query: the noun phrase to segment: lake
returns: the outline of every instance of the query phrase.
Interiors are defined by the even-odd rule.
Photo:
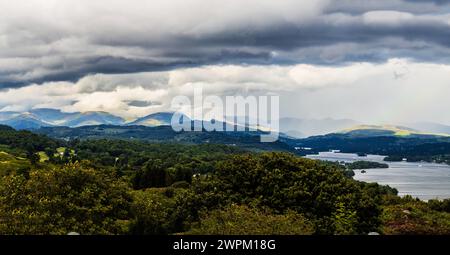
[[[423,200],[427,200],[435,198],[441,199],[450,198],[450,166],[442,164],[428,163],[393,162],[384,162],[384,156],[376,155],[369,155],[366,157],[360,157],[356,154],[329,152],[322,152],[317,155],[308,155],[307,158],[331,161],[338,161],[353,162],[362,160],[369,161],[381,162],[389,164],[389,169],[365,169],[366,173],[362,173],[356,169],[354,179],[366,182],[376,182],[383,185],[388,185],[397,189],[400,196],[409,195]]]

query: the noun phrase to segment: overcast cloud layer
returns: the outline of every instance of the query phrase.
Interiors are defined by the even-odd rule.
[[[276,92],[285,95],[283,115],[302,117],[345,117],[371,121],[391,121],[399,116],[450,123],[450,116],[442,116],[436,109],[449,109],[446,96],[450,90],[450,1],[444,0],[283,0],[154,0],[150,1],[134,0],[20,0],[12,1],[0,0],[0,110],[23,110],[39,107],[53,107],[71,111],[104,110],[129,118],[145,115],[152,111],[164,110],[173,95],[187,93],[193,84],[202,84],[211,94],[256,93]],[[366,105],[338,98],[363,99]],[[374,94],[380,95],[377,100],[371,100]],[[419,115],[413,116],[413,110]]]

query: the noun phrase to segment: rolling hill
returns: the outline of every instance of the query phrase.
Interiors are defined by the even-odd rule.
[[[385,155],[390,159],[401,160],[405,158],[409,161],[415,162],[420,161],[446,163],[450,164],[450,136],[446,136],[417,132],[409,129],[393,128],[384,129],[371,126],[367,126],[330,134],[306,138],[295,141],[298,149],[298,153],[303,155],[316,153],[324,151],[337,150],[346,153],[355,153]]]
[[[156,126],[171,125],[171,121],[173,114],[174,113],[168,112],[159,112],[161,113],[157,113],[151,114],[147,116],[139,118],[132,122],[126,124],[130,126],[136,125],[153,127]]]
[[[405,136],[403,137],[410,136],[450,136],[450,134],[442,133],[437,133],[421,131],[407,127],[402,126],[386,125],[359,125],[337,132],[340,133],[347,134],[355,136],[387,136],[391,135],[396,136]]]
[[[440,134],[450,134],[450,126],[437,123],[429,122],[418,122],[414,123],[408,123],[407,126],[423,132],[430,132]]]
[[[54,138],[67,140],[78,139],[110,139],[137,140],[150,142],[165,143],[203,144],[220,144],[240,147],[246,149],[267,151],[268,150],[287,151],[295,153],[296,151],[293,146],[295,140],[281,137],[279,141],[271,143],[260,143],[260,135],[265,133],[261,131],[225,132],[175,132],[171,126],[158,126],[154,127],[140,126],[126,126],[100,125],[98,126],[86,126],[74,128],[66,127],[43,127],[33,132],[46,135]]]
[[[87,112],[83,113],[78,113],[74,115],[65,122],[59,125],[62,126],[77,127],[91,125],[100,125],[104,124],[111,125],[121,125],[125,123],[124,119],[105,112]]]

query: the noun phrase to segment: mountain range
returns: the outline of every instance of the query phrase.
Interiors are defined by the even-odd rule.
[[[91,125],[100,125],[105,124],[118,125],[122,125],[126,122],[124,119],[105,112],[85,112],[83,113],[79,112],[69,113],[54,109],[49,109],[44,108],[40,109],[34,109],[27,112],[0,112],[0,124],[7,125],[19,130],[25,129],[30,130],[38,129],[42,127],[62,126],[73,127],[77,127]]]
[[[389,156],[389,160],[401,160],[405,158],[411,161],[421,161],[450,163],[450,143],[450,134],[445,125],[430,123],[416,123],[413,128],[399,125],[361,125],[351,126],[356,123],[351,120],[336,120],[328,119],[322,120],[280,119],[281,130],[292,130],[304,135],[312,135],[306,138],[297,138],[290,134],[280,133],[278,141],[271,143],[260,143],[260,135],[267,133],[262,129],[251,128],[243,132],[175,132],[170,125],[173,113],[164,112],[156,113],[128,122],[121,118],[105,112],[66,113],[52,109],[36,109],[28,112],[0,112],[0,124],[11,126],[17,129],[25,129],[52,137],[65,140],[82,139],[114,139],[137,140],[152,142],[197,144],[224,144],[257,151],[286,151],[301,155],[314,154],[322,151],[337,150],[344,152],[363,154],[375,154]],[[195,125],[201,120],[193,120],[190,124]],[[227,128],[231,123],[221,122]],[[330,132],[325,135],[321,132]]]
[[[151,114],[132,121],[127,121],[122,118],[106,112],[97,111],[83,112],[64,112],[57,109],[41,108],[39,109],[33,109],[26,112],[18,112],[10,111],[0,112],[0,124],[10,126],[18,130],[36,130],[42,127],[77,127],[103,125],[126,126],[144,126],[148,127],[167,126],[171,124],[172,112],[160,112]],[[366,125],[350,119],[311,119],[289,118],[280,118],[280,132],[283,136],[287,136],[293,138],[301,138],[332,133],[340,133],[358,130],[369,130],[373,133],[385,131],[389,132],[393,131],[395,135],[409,135],[413,134],[434,135],[450,135],[450,126],[436,123],[426,122],[409,123],[403,126],[385,125],[380,126],[370,125]],[[232,124],[227,123],[223,123],[224,127],[232,126]],[[262,127],[258,127],[259,130],[266,130]],[[239,123],[246,123],[241,120]],[[249,129],[256,129],[254,126]]]

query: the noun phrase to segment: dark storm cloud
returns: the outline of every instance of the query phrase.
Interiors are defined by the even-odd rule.
[[[113,74],[161,71],[206,65],[243,64],[262,65],[307,63],[325,65],[342,65],[351,62],[381,62],[398,57],[430,62],[449,62],[450,36],[450,10],[445,6],[450,0],[423,1],[419,0],[355,0],[283,1],[246,1],[247,8],[239,6],[240,1],[209,1],[211,8],[200,13],[181,7],[188,2],[200,4],[200,0],[178,1],[178,5],[165,6],[164,1],[156,1],[154,6],[140,7],[141,1],[134,1],[136,6],[119,5],[115,1],[99,15],[98,10],[103,10],[106,6],[90,4],[76,12],[62,4],[62,9],[47,13],[48,9],[40,12],[33,9],[24,14],[29,20],[15,18],[24,8],[20,6],[0,13],[0,24],[6,24],[5,29],[0,28],[0,89],[53,81],[75,81],[87,75],[96,73]]]
[[[0,90],[7,88],[24,86],[30,83],[43,83],[51,81],[69,81],[74,82],[87,75],[99,73],[106,74],[122,74],[127,73],[150,72],[165,71],[179,68],[194,67],[215,64],[230,64],[234,63],[259,64],[269,63],[270,53],[266,52],[256,53],[247,52],[239,50],[220,50],[222,51],[205,54],[195,54],[191,53],[183,54],[183,52],[168,52],[167,56],[174,60],[161,61],[137,59],[132,59],[107,56],[83,59],[73,62],[62,69],[57,68],[56,72],[52,72],[28,79],[21,79],[17,80],[8,78],[9,74],[0,72]],[[15,76],[20,76],[20,74],[15,74]]]
[[[182,41],[191,45],[202,45],[206,47],[246,47],[266,50],[266,58],[255,58],[258,62],[271,60],[276,63],[295,63],[332,64],[337,65],[348,62],[359,62],[363,61],[376,62],[381,62],[390,58],[403,57],[414,59],[418,61],[439,61],[449,60],[447,49],[450,45],[450,30],[448,25],[437,22],[410,22],[398,26],[374,24],[363,24],[357,20],[346,25],[335,25],[320,21],[301,27],[290,25],[282,26],[259,32],[230,32],[193,40],[186,38]],[[322,48],[345,43],[354,44],[354,48],[342,53],[342,57],[333,61],[319,56],[318,52],[314,52],[314,56],[307,53],[310,48]],[[287,52],[278,57],[268,54],[271,52]],[[369,46],[362,52],[358,52],[357,48],[361,46]],[[300,49],[304,49],[303,53],[299,54],[293,53]],[[397,41],[387,40],[387,38],[397,38]],[[377,52],[372,52],[370,48],[377,48]]]
[[[403,1],[414,3],[433,3],[437,5],[443,5],[450,4],[450,0],[405,0]]]
[[[142,107],[155,106],[162,105],[162,103],[158,102],[147,101],[137,100],[132,100],[130,101],[125,101],[129,106],[138,107]]]
[[[435,0],[437,1],[429,0],[366,0],[362,1],[354,0],[334,0],[329,2],[331,3],[324,9],[324,13],[339,13],[361,14],[369,11],[380,10],[387,10],[407,12],[418,14],[423,13],[433,13],[443,12],[442,8],[445,7],[445,2],[450,2],[447,0]],[[448,7],[446,10],[448,11]]]

